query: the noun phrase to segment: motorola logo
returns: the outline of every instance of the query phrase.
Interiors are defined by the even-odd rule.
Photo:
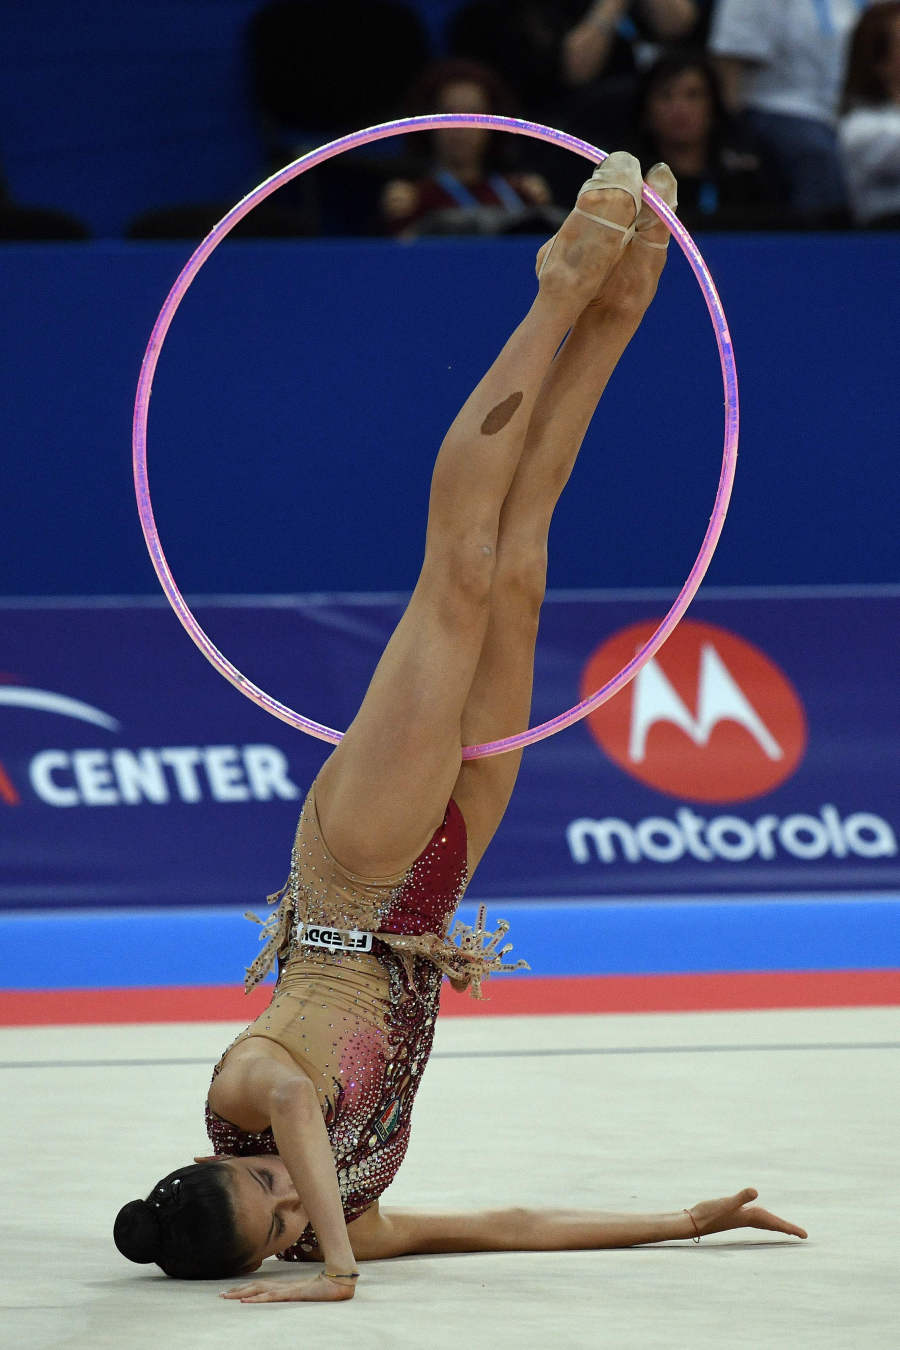
[[[761,649],[727,629],[697,621],[683,620],[658,654],[647,663],[628,687],[586,719],[590,733],[608,756],[632,777],[674,798],[713,803],[745,801],[772,791],[794,773],[803,758],[807,742],[807,723],[803,704],[787,675]],[[597,648],[586,664],[581,681],[582,698],[598,688],[631,659],[657,627],[650,620],[619,631]]]

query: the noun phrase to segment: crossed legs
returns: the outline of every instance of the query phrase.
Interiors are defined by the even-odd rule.
[[[530,310],[459,413],[442,444],[433,474],[423,566],[412,598],[377,667],[356,719],[316,780],[322,830],[333,853],[351,870],[374,879],[399,873],[418,855],[440,820],[449,797],[455,795],[468,825],[470,871],[475,867],[501,819],[514,784],[519,755],[462,763],[461,745],[511,734],[527,725],[538,614],[545,581],[547,534],[554,506],[569,475],[597,401],[655,291],[665,254],[637,240],[623,247],[623,234],[597,226],[580,212],[567,217],[540,276],[538,294]],[[591,212],[625,228],[634,220],[635,205],[629,193],[613,187],[590,193]]]

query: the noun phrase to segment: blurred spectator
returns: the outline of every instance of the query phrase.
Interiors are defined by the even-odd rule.
[[[464,6],[448,28],[449,49],[457,56],[480,60],[499,71],[514,89],[529,118],[546,122],[609,150],[629,140],[632,129],[640,44],[694,40],[705,18],[708,0],[547,0],[476,0]],[[566,201],[584,177],[583,163],[542,146],[536,160],[550,177],[556,197]]]
[[[631,43],[640,34],[662,43],[681,42],[694,35],[699,24],[703,6],[696,0],[593,0],[579,21],[566,32],[562,44],[562,67],[565,80],[570,86],[580,86],[604,74],[614,56],[617,43]]]
[[[836,121],[848,36],[866,0],[716,0],[709,45],[717,60],[728,107],[740,110],[775,173],[795,220],[807,223],[842,223],[847,201],[836,136]]]
[[[900,228],[900,0],[881,0],[862,15],[853,34],[844,89],[839,133],[853,216],[860,225]]]
[[[705,0],[521,0],[512,6],[507,0],[475,0],[462,8],[449,27],[449,44],[453,54],[481,59],[503,74],[525,105],[529,118],[558,101],[560,94],[601,77],[635,73],[636,65],[633,44],[639,37],[659,42],[684,41],[695,38],[706,8]]]
[[[395,113],[399,94],[412,83],[429,58],[429,40],[422,21],[410,5],[390,0],[348,0],[324,4],[319,0],[272,0],[253,15],[248,34],[250,58],[256,104],[270,138],[280,147],[304,141],[308,135],[341,134],[388,119]]]
[[[271,0],[255,13],[247,34],[256,108],[265,145],[267,169],[274,170],[332,138],[395,117],[403,91],[408,89],[429,60],[430,42],[422,20],[410,5],[390,0],[348,0],[326,4],[319,0]],[[305,232],[332,235],[356,235],[378,229],[379,199],[385,181],[395,174],[400,141],[392,138],[340,156],[303,175],[278,192],[280,206],[306,221]]]
[[[661,160],[669,164],[678,179],[678,215],[689,229],[744,229],[782,224],[773,192],[762,171],[759,156],[751,149],[725,108],[715,69],[703,51],[677,50],[661,56],[644,75],[638,99],[636,152],[645,169]]]
[[[440,128],[426,135],[428,159],[420,176],[397,178],[387,184],[381,199],[381,217],[386,232],[408,238],[421,233],[502,233],[553,230],[564,213],[553,214],[551,193],[545,181],[537,174],[504,171],[503,154],[510,153],[509,138],[478,128]],[[431,66],[410,93],[410,112],[511,114],[514,100],[502,80],[491,70],[474,62],[448,61]]]

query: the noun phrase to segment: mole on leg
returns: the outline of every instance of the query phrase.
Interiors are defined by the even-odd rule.
[[[521,404],[524,392],[520,390],[513,393],[491,410],[485,418],[480,427],[481,434],[487,436],[496,434],[507,425]]]

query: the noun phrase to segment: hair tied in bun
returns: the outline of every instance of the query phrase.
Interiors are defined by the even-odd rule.
[[[160,1205],[139,1199],[128,1203],[119,1212],[115,1221],[113,1235],[115,1244],[121,1254],[131,1261],[143,1264],[159,1261],[161,1238]]]
[[[182,1167],[162,1179],[143,1200],[133,1200],[120,1210],[113,1227],[114,1242],[120,1253],[128,1259],[141,1264],[157,1263],[167,1276],[182,1279],[232,1278],[256,1267],[254,1247],[236,1227],[230,1184],[230,1171],[222,1164],[203,1163]]]

